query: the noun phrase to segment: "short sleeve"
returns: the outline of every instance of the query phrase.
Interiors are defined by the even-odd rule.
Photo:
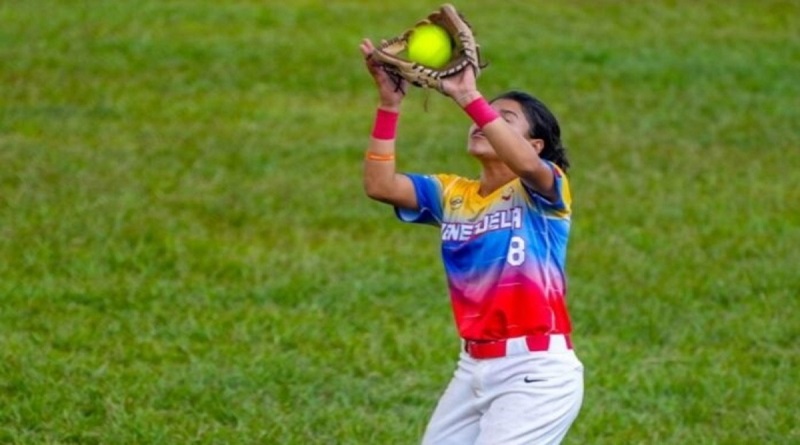
[[[553,171],[554,177],[554,186],[556,190],[557,197],[556,201],[552,201],[530,188],[523,184],[529,195],[535,201],[545,209],[556,212],[564,212],[569,213],[571,210],[571,194],[568,179],[561,169],[556,165],[548,161],[541,160]]]
[[[414,186],[418,205],[418,210],[395,207],[396,216],[403,222],[440,226],[443,218],[442,199],[443,188],[441,182],[437,176],[431,175],[405,174],[412,182]]]

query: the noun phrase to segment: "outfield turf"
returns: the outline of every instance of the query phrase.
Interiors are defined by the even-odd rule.
[[[0,444],[415,444],[455,364],[458,343],[451,317],[435,229],[396,223],[390,208],[367,200],[360,186],[361,161],[378,99],[356,48],[361,37],[384,38],[398,33],[438,6],[437,2],[196,0],[3,0],[0,4],[0,432]],[[487,97],[516,87],[541,97],[559,117],[573,166],[574,220],[568,257],[569,297],[577,351],[586,366],[586,399],[566,444],[800,444],[800,123],[800,3],[793,1],[465,1],[455,2],[473,24],[489,65],[478,83]],[[475,175],[479,166],[464,153],[468,118],[445,98],[414,89],[403,108],[398,153],[401,170]]]

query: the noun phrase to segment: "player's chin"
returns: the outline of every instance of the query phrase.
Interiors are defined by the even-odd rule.
[[[468,146],[468,153],[474,156],[479,157],[483,157],[487,155],[494,155],[494,149],[486,138],[481,133],[477,133],[472,135],[469,139]]]
[[[471,154],[472,152],[487,151],[495,151],[487,138],[480,131],[473,133],[469,136],[469,140],[467,142],[467,148]]]

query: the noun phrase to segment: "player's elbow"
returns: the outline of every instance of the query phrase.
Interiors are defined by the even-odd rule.
[[[388,188],[382,181],[376,180],[373,178],[365,177],[363,183],[363,188],[366,195],[368,198],[379,201],[385,201],[388,196]]]
[[[366,196],[373,200],[383,203],[393,205],[399,205],[403,202],[402,197],[399,193],[397,186],[393,181],[374,180],[370,181],[365,179],[363,188]]]
[[[534,181],[535,182],[545,181],[552,178],[553,174],[551,170],[539,157],[530,158],[526,158],[507,163],[509,166],[520,178]]]
[[[539,166],[532,165],[530,168],[522,168],[515,171],[519,176],[523,182],[538,193],[549,198],[556,198],[556,192],[554,187],[555,183],[555,178],[552,171],[539,162]]]

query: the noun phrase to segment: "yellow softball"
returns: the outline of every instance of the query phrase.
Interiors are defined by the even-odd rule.
[[[426,24],[415,27],[408,39],[408,58],[410,60],[429,67],[438,69],[444,66],[450,61],[452,54],[453,43],[449,35],[445,29],[439,26],[431,24]]]

